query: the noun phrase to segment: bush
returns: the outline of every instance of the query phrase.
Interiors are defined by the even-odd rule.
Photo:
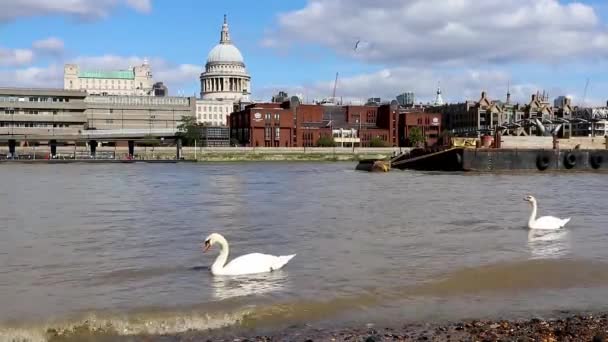
[[[425,142],[425,138],[423,134],[421,129],[418,127],[414,127],[409,130],[409,135],[407,138],[412,146],[419,146],[417,145],[422,144]]]
[[[333,138],[333,137],[324,135],[319,138],[316,145],[319,147],[333,147],[335,146],[335,142]]]
[[[370,147],[377,147],[375,148],[383,147],[387,147],[388,145],[385,141],[378,137],[375,137],[371,139],[370,143]]]

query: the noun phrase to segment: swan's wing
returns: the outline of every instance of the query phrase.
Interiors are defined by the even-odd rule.
[[[293,256],[284,257],[258,253],[253,253],[245,255],[236,258],[231,261],[224,267],[224,271],[233,275],[253,273],[268,272],[279,269],[287,263]]]
[[[536,229],[557,229],[563,227],[569,220],[570,219],[563,220],[559,218],[551,216],[544,216],[542,217],[541,217],[536,220],[534,225],[539,228]]]

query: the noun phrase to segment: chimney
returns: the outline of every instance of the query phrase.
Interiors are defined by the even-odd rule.
[[[486,97],[486,92],[484,91],[481,92],[481,97],[482,99]]]
[[[535,101],[537,97],[537,95],[536,94],[532,94],[532,98],[531,96],[532,101]]]

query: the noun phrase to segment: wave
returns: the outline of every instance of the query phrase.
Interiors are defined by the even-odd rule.
[[[301,299],[278,303],[245,304],[238,298],[174,309],[160,308],[147,308],[127,313],[87,313],[71,319],[31,325],[17,324],[0,326],[0,341],[73,341],[88,340],[96,336],[145,336],[176,335],[193,331],[198,332],[228,328],[265,329],[336,318],[351,313],[364,313],[387,304],[391,305],[421,298],[461,298],[469,294],[514,293],[551,289],[556,290],[579,287],[608,287],[608,264],[596,261],[574,260],[539,259],[494,264],[456,270],[425,283],[387,288],[368,289],[355,295],[313,300]]]

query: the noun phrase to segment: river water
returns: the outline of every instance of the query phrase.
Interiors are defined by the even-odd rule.
[[[562,310],[608,310],[608,218],[605,205],[606,177],[600,174],[527,174],[503,175],[455,174],[400,171],[381,174],[354,171],[354,163],[229,163],[225,164],[26,165],[6,164],[0,167],[2,205],[0,209],[0,341],[16,337],[44,340],[46,329],[103,328],[125,336],[144,334],[174,334],[193,329],[277,329],[296,324],[327,326],[371,323],[388,325],[412,322],[501,317],[512,318],[549,315]],[[279,255],[298,253],[283,270],[258,276],[212,277],[208,269],[219,250],[202,255],[201,242],[211,231],[223,234],[231,244],[231,257],[254,251]],[[529,193],[538,197],[539,213],[573,218],[565,230],[556,232],[530,232],[525,228],[531,209],[522,198]]]

